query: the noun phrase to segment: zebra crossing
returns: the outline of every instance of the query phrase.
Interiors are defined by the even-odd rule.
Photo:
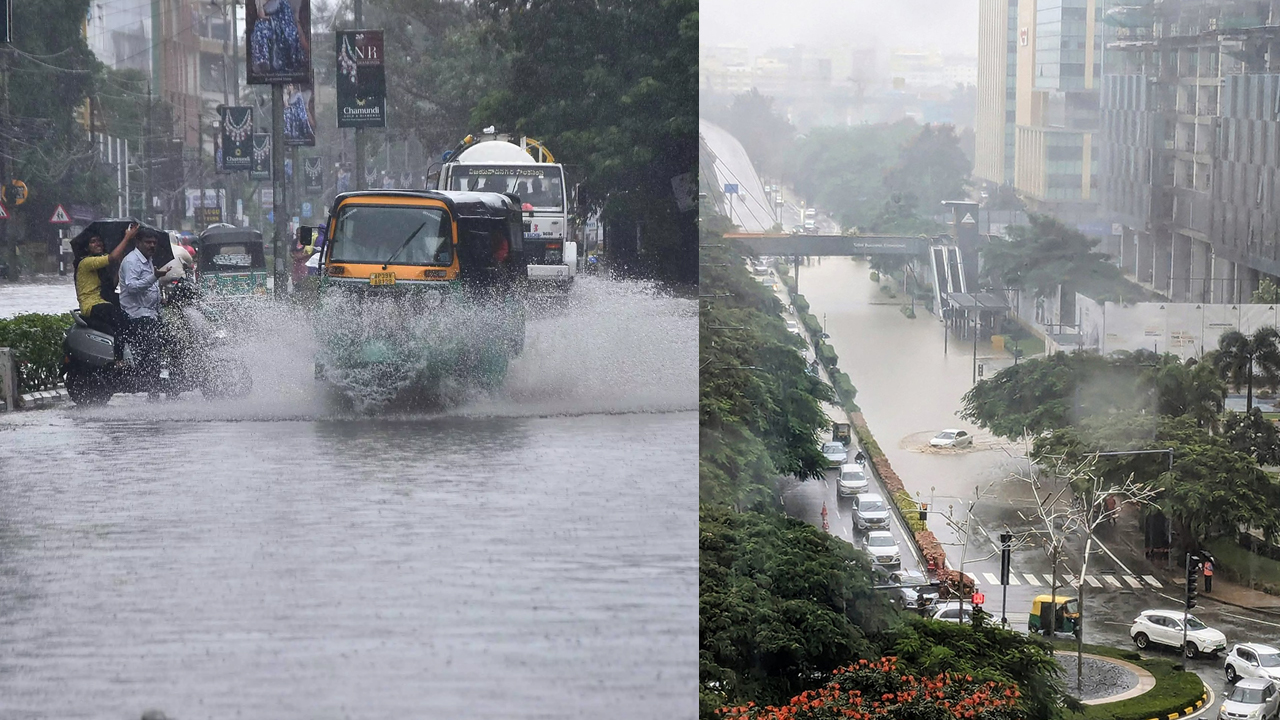
[[[1105,573],[1097,576],[1085,575],[1082,580],[1095,589],[1104,587],[1127,589],[1138,589],[1149,588],[1158,590],[1163,588],[1162,583],[1152,575],[1133,576]],[[1052,575],[1043,573],[1025,573],[1011,572],[1009,582],[1011,586],[1025,585],[1039,587],[1052,587],[1055,581]],[[1079,588],[1080,579],[1068,573],[1057,576],[1056,583],[1059,588],[1073,587]],[[999,576],[990,572],[980,573],[990,585],[1000,585]]]

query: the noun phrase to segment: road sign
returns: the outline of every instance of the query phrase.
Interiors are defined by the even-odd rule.
[[[60,203],[56,208],[49,222],[55,224],[71,224],[71,219],[63,206]]]
[[[10,218],[9,214],[2,204],[0,204],[0,219],[4,219],[6,220]]]
[[[312,204],[309,202],[302,202],[302,209],[301,213],[303,218],[312,218]]]
[[[738,184],[734,183],[724,183],[724,194],[738,194],[739,190]]]
[[[960,224],[977,224],[971,213],[966,212],[965,216],[961,219]]]
[[[23,181],[17,180],[13,180],[6,189],[6,195],[5,199],[10,201],[15,205],[21,205],[28,197],[28,187]]]

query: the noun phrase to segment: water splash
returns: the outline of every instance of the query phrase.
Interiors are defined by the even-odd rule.
[[[650,283],[613,281],[587,277],[579,278],[567,306],[527,318],[524,352],[511,363],[503,385],[489,392],[451,379],[440,384],[440,397],[418,405],[388,409],[382,403],[413,380],[414,367],[361,378],[352,374],[340,380],[367,393],[351,406],[336,402],[327,385],[314,379],[313,366],[320,346],[316,339],[335,327],[334,316],[341,308],[327,304],[312,308],[287,303],[245,302],[227,318],[233,340],[229,351],[246,363],[254,380],[254,389],[247,397],[206,401],[195,391],[175,400],[149,404],[143,396],[118,396],[105,408],[73,408],[82,417],[190,421],[362,419],[372,411],[383,418],[426,418],[444,416],[513,417],[689,411],[697,408],[697,306],[694,300],[671,297]],[[416,314],[406,305],[395,303],[367,308],[353,318],[373,328],[380,323],[405,323],[416,332],[439,331],[438,323],[467,318]],[[474,307],[455,311],[462,314],[482,312]],[[478,327],[484,320],[471,314]]]

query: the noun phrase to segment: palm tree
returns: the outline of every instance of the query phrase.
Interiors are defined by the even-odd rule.
[[[1247,388],[1247,412],[1252,409],[1254,376],[1260,375],[1268,387],[1274,390],[1280,383],[1280,332],[1273,326],[1264,326],[1248,336],[1238,331],[1228,331],[1220,337],[1218,351],[1214,360],[1220,376],[1238,391],[1242,385]]]
[[[1157,411],[1161,414],[1175,417],[1185,415],[1192,417],[1199,427],[1218,432],[1227,388],[1214,366],[1207,362],[1201,362],[1191,359],[1183,363],[1174,356],[1168,354],[1157,364],[1144,372],[1142,377],[1146,384],[1153,392]]]

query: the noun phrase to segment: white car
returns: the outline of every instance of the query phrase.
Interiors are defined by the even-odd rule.
[[[785,321],[787,330],[792,333],[798,336],[802,334],[799,324],[794,320],[788,319]]]
[[[1275,720],[1280,714],[1280,693],[1274,680],[1263,678],[1247,678],[1240,680],[1226,695],[1218,713],[1219,720]]]
[[[955,448],[964,447],[972,444],[972,435],[965,431],[953,429],[948,429],[939,433],[929,441],[932,447],[944,447]]]
[[[868,492],[869,484],[864,464],[846,464],[841,466],[837,489],[839,497],[851,497]]]
[[[1187,615],[1186,647],[1183,649],[1183,612],[1170,610],[1144,610],[1134,620],[1130,630],[1130,635],[1139,649],[1144,649],[1153,643],[1182,649],[1186,657],[1192,658],[1201,653],[1215,655],[1225,650],[1226,646],[1225,637],[1222,632],[1207,626],[1193,615]]]
[[[885,499],[877,493],[862,493],[854,497],[854,523],[859,531],[876,530],[888,530],[890,525],[889,517],[890,511]]]
[[[1242,678],[1262,678],[1280,681],[1280,650],[1274,647],[1257,643],[1242,643],[1234,645],[1224,658],[1224,670],[1228,683],[1233,683]]]
[[[868,533],[864,541],[864,548],[871,557],[874,564],[885,566],[897,566],[901,564],[901,554],[899,546],[891,533],[887,531],[873,531]]]
[[[848,458],[847,448],[842,443],[836,442],[828,442],[823,445],[821,451],[828,461],[828,467],[834,468],[839,467],[845,464]]]
[[[930,617],[935,620],[965,624],[972,624],[972,606],[969,602],[957,601],[948,601],[934,604]]]

